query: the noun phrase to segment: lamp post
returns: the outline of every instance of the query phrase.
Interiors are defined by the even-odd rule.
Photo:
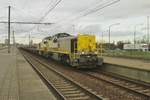
[[[142,24],[138,24],[134,26],[134,48],[135,50],[136,39],[136,35],[137,31],[136,33],[137,29],[137,26],[144,25]]]
[[[101,56],[103,56],[103,38],[104,30],[101,35],[102,39],[101,46]]]
[[[120,25],[120,23],[114,23],[116,24],[111,24],[109,27],[109,50],[110,48],[110,38],[111,28],[116,25]]]
[[[10,44],[10,14],[11,6],[8,6],[8,53],[10,53],[10,47],[11,49]]]
[[[31,34],[29,32],[29,48],[31,44]]]
[[[75,34],[75,24],[72,25],[73,34]]]
[[[150,31],[149,24],[149,16],[147,16],[147,41],[148,45],[150,41],[149,38],[149,29]]]

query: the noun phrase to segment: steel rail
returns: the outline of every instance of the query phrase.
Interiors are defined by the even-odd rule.
[[[49,70],[50,70],[58,75],[69,82],[83,91],[84,91],[85,94],[89,94],[87,95],[93,98],[93,100],[95,99],[98,100],[102,100],[106,98],[101,97],[103,96],[98,95],[94,92],[93,92],[89,89],[86,87],[85,87],[82,85],[73,80],[67,76],[66,76],[63,74],[57,71],[53,68],[49,67],[51,66],[49,65],[45,63],[44,63],[38,59],[30,55],[31,58],[32,59],[27,58],[26,56],[26,58],[29,63],[31,63],[32,67],[33,65],[31,61],[31,59],[33,60],[34,58],[34,62],[35,61],[47,68]],[[64,97],[66,99],[65,96],[62,95],[64,94],[60,93],[59,90],[55,88],[56,91],[59,92],[59,96],[60,95]],[[34,64],[34,69],[36,67]],[[42,74],[41,71],[40,73]],[[38,69],[37,71],[39,71]]]
[[[32,67],[37,73],[44,82],[48,87],[51,91],[52,89],[53,94],[54,92],[55,97],[56,97],[60,100],[67,100],[55,87],[43,74],[37,67],[36,69],[36,67],[26,55],[22,50],[21,53],[24,57],[26,60]]]
[[[143,91],[148,89],[143,87],[145,86],[140,85],[140,87],[136,86],[139,85],[137,83],[133,84],[135,83],[128,81],[130,80],[126,80],[124,79],[118,78],[111,76],[106,75],[103,73],[88,72],[83,73],[90,77],[95,79],[98,80],[105,81],[103,82],[109,83],[113,85],[124,89],[132,92],[145,97],[149,99],[148,100],[150,99],[150,92],[149,94],[150,90],[148,93],[146,92]],[[128,85],[125,85],[122,83],[126,82]],[[100,75],[103,75],[105,77],[100,77]],[[107,79],[108,76],[110,79]],[[95,75],[96,74],[98,75]]]

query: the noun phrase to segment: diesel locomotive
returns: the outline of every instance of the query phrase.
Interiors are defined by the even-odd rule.
[[[76,36],[71,35],[67,33],[57,33],[57,34],[45,38],[39,43],[37,48],[36,51],[38,54],[46,57],[50,57],[54,59],[55,60],[65,63],[66,63],[72,66],[72,67],[81,68],[94,68],[98,65],[102,65],[103,63],[103,59],[97,51],[96,44],[96,37],[93,35],[83,34],[79,34]]]

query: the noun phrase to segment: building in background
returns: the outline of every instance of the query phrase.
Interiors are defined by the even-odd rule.
[[[124,50],[136,50],[139,51],[137,50],[142,51],[149,51],[150,49],[150,48],[149,44],[124,44],[124,48],[123,46]]]

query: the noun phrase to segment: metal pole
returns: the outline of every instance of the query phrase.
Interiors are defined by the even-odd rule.
[[[15,47],[15,39],[14,32],[16,31],[13,31],[13,44]]]
[[[29,48],[30,46],[30,40],[31,42],[30,37],[30,32],[29,35]]]
[[[147,16],[147,42],[149,45],[149,16]]]
[[[75,32],[75,25],[74,24],[72,25],[73,29],[73,35]]]
[[[110,40],[111,28],[112,27],[116,25],[119,25],[121,23],[116,23],[109,26],[109,51],[111,49],[110,47],[111,43],[110,45]]]
[[[102,38],[101,49],[101,56],[103,56],[103,31],[102,33]]]
[[[111,31],[110,30],[111,26],[109,26],[109,51],[110,49],[110,33]]]
[[[136,49],[136,42],[137,38],[136,40],[137,27],[139,25],[143,25],[143,22],[142,24],[138,24],[134,26],[134,49]]]
[[[136,25],[134,28],[134,50],[135,50],[136,38]]]
[[[102,32],[102,42],[103,44],[103,40],[104,34],[103,36],[104,32]]]
[[[8,53],[10,53],[10,12],[11,6],[8,6]]]

